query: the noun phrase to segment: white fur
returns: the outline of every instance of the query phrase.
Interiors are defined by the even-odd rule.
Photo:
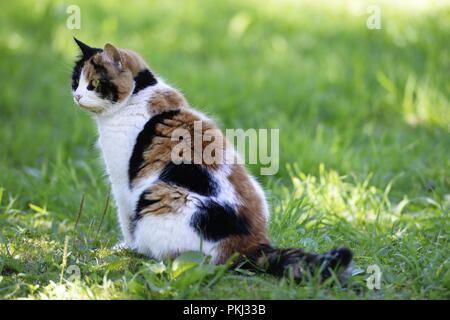
[[[253,186],[253,188],[258,197],[263,201],[261,201],[263,208],[263,213],[267,223],[268,221],[269,223],[270,213],[267,200],[266,199],[265,193],[259,182],[251,175],[249,175],[249,177]]]
[[[79,84],[77,88],[74,93],[74,97],[78,95],[82,97],[78,101],[74,98],[74,102],[78,104],[89,111],[96,112],[100,112],[107,109],[110,104],[110,102],[99,97],[97,95],[94,90],[87,90],[88,84],[89,84],[84,74],[83,69],[80,75]]]
[[[191,218],[196,210],[196,206],[192,201],[183,210],[183,212],[179,212],[163,215],[147,215],[141,219],[135,231],[135,243],[137,251],[150,256],[160,259],[186,251],[201,251],[213,257],[213,259],[217,257],[216,245],[208,241],[202,241],[200,237],[190,225]]]

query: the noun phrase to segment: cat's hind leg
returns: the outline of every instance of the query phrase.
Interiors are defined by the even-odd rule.
[[[135,214],[133,235],[135,247],[138,252],[158,259],[173,257],[182,252],[189,251],[201,251],[207,254],[214,255],[214,251],[213,244],[207,241],[202,240],[198,233],[191,226],[192,217],[197,209],[195,204],[190,199],[189,191],[181,187],[176,186],[172,184],[159,181],[154,184],[142,192],[137,203]]]

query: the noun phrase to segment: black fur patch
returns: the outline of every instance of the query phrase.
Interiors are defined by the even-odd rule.
[[[91,60],[91,63],[94,67],[99,77],[99,83],[95,90],[99,95],[103,99],[107,99],[114,102],[118,101],[118,89],[115,84],[111,82],[111,78],[108,73],[107,69],[102,65],[97,64]]]
[[[245,235],[249,234],[249,229],[248,222],[244,217],[238,216],[236,211],[231,206],[219,204],[217,201],[209,200],[205,203],[204,203],[192,217],[190,224],[204,239],[212,241],[218,241],[232,235]]]
[[[76,61],[72,71],[72,90],[76,90],[80,81],[81,69],[83,69],[83,66],[86,61],[95,54],[99,52],[102,52],[103,50],[99,48],[92,48],[74,37],[73,39],[74,39],[80,49],[81,53],[81,55],[79,56],[77,61]]]
[[[175,164],[172,162],[166,165],[161,174],[160,179],[165,182],[174,184],[185,188],[193,192],[206,196],[212,196],[218,194],[218,185],[214,178],[206,168],[199,164]]]
[[[166,119],[170,119],[176,115],[180,110],[170,111],[161,113],[154,116],[146,123],[143,129],[139,134],[137,138],[132,154],[129,161],[129,166],[128,170],[130,189],[132,185],[132,181],[136,178],[144,163],[144,153],[146,149],[150,146],[154,137],[156,133],[156,126],[160,123]]]
[[[85,55],[80,55],[75,63],[75,65],[72,72],[72,90],[76,90],[78,86],[81,73],[81,71],[85,62],[91,57],[95,54],[99,52],[102,52],[104,50],[97,48],[91,48],[90,52],[85,52]]]
[[[252,253],[246,255],[244,261],[239,261],[233,266],[254,271],[265,272],[277,276],[283,276],[292,273],[295,280],[300,281],[308,276],[312,276],[319,272],[321,281],[330,278],[333,272],[337,275],[339,279],[345,280],[346,272],[344,272],[351,263],[353,254],[348,248],[340,248],[332,250],[324,254],[309,253],[297,248],[275,248],[268,244],[261,244],[259,248]]]
[[[136,77],[134,77],[135,85],[135,87],[133,93],[134,94],[140,91],[141,90],[153,85],[157,84],[157,81],[153,74],[147,69],[140,71]]]

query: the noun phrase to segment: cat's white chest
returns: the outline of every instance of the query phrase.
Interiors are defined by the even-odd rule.
[[[111,121],[110,123],[99,124],[99,138],[98,142],[105,164],[107,173],[112,184],[128,184],[128,174],[129,160],[131,156],[139,129],[133,129],[134,125],[128,126],[124,124],[115,123]]]
[[[105,165],[106,172],[111,184],[111,190],[115,200],[118,211],[118,216],[125,242],[130,246],[132,243],[132,237],[129,232],[130,228],[130,219],[134,211],[134,207],[132,190],[130,189],[128,172],[130,158],[133,152],[137,137],[144,126],[149,117],[145,113],[131,117],[111,118],[99,119],[98,124],[99,136],[98,143]]]

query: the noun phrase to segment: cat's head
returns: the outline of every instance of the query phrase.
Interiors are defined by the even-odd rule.
[[[155,85],[157,81],[142,58],[137,54],[130,50],[117,48],[111,44],[106,44],[103,49],[91,47],[74,38],[81,51],[81,55],[75,64],[72,74],[72,92],[75,103],[89,111],[99,114],[114,110],[121,107],[128,98],[148,86]]]

